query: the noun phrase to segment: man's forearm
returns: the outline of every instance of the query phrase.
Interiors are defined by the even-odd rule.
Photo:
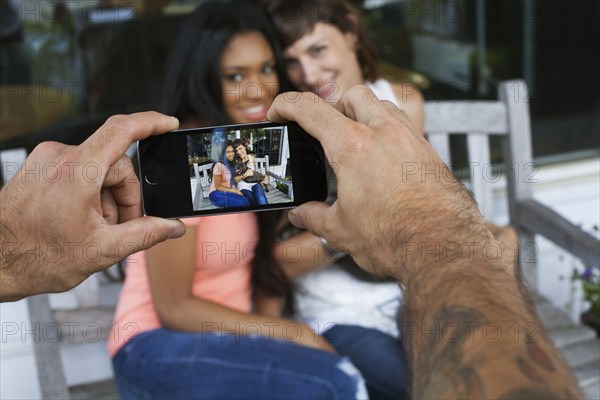
[[[520,284],[502,262],[496,262],[480,257],[475,259],[452,263],[431,264],[406,281],[406,301],[403,323],[404,339],[410,354],[413,377],[413,398],[500,398],[504,399],[521,398],[582,398],[581,392],[569,369],[549,340],[527,299]]]
[[[19,287],[17,276],[22,272],[18,266],[22,257],[22,253],[20,250],[20,245],[14,234],[5,221],[0,221],[0,302],[18,300],[25,295]]]

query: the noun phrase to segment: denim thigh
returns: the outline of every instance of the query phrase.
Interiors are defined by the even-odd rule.
[[[209,198],[211,202],[214,206],[222,208],[233,207],[244,207],[249,205],[249,201],[243,196],[236,193],[226,192],[215,190],[209,194]]]
[[[265,191],[261,184],[257,182],[252,188],[252,192],[254,196],[254,197],[259,205],[264,205],[268,204],[268,202]]]
[[[335,325],[323,334],[341,356],[347,356],[363,375],[371,399],[398,399],[407,397],[409,378],[409,369],[406,354],[399,339],[375,329],[351,325]]]
[[[257,204],[257,202],[254,195],[252,191],[247,189],[242,189],[241,191],[244,196],[248,201],[250,206],[256,206]]]
[[[204,333],[175,332],[164,328],[142,333],[131,339],[117,354],[112,361],[120,394],[126,399],[155,399],[159,398],[182,399],[270,399],[274,398],[307,399],[330,399],[363,398],[367,396],[361,375],[347,359],[334,354],[312,349],[289,342],[260,337],[250,337],[216,332]]]

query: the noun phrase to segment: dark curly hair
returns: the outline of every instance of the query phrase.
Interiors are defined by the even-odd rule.
[[[285,71],[281,49],[275,32],[269,20],[257,6],[246,1],[233,2],[229,1],[220,3],[210,2],[202,4],[185,19],[177,40],[167,60],[167,69],[159,109],[162,113],[175,116],[183,121],[192,117],[200,120],[203,125],[224,125],[234,123],[225,111],[222,87],[221,55],[233,37],[239,34],[251,32],[259,32],[264,36],[272,49],[275,60],[275,69],[279,82],[280,91],[285,91],[289,86]]]
[[[210,2],[202,4],[186,18],[174,47],[169,56],[164,87],[159,107],[160,112],[178,117],[182,121],[192,118],[198,119],[204,126],[233,124],[231,118],[225,111],[222,93],[221,54],[232,38],[237,34],[251,32],[261,32],[271,47],[275,60],[275,66],[281,92],[290,88],[283,66],[283,58],[276,34],[269,20],[257,6],[247,1],[229,2]],[[252,281],[254,292],[271,297],[287,297],[291,291],[291,283],[273,256],[274,228],[279,212],[265,211],[257,214],[260,235],[253,260]]]

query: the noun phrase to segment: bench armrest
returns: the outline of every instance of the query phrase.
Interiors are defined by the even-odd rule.
[[[276,181],[287,185],[291,187],[292,183],[293,182],[289,181],[282,177],[272,172],[268,171],[267,170],[267,175],[272,178]]]
[[[517,217],[513,222],[517,228],[535,234],[539,234],[543,236],[582,260],[585,264],[596,267],[600,266],[600,241],[592,235],[586,232],[550,208],[534,200],[518,201],[516,209]]]

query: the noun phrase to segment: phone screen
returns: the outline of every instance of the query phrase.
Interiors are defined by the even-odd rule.
[[[294,123],[281,124],[266,123],[235,125],[175,131],[143,140],[138,145],[139,167],[144,214],[169,218],[218,214],[234,212],[290,208],[312,200],[323,201],[327,196],[327,183],[326,162],[323,151],[319,143]]]

